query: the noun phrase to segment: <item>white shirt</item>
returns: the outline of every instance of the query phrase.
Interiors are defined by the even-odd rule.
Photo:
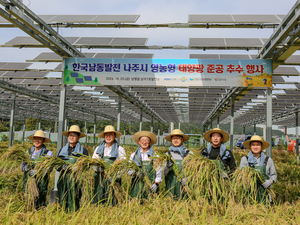
[[[126,158],[126,154],[124,148],[120,146],[119,145],[118,152],[118,157],[115,159],[118,160],[125,159]],[[112,151],[112,147],[113,145],[109,147],[105,146],[107,145],[105,143],[104,152],[104,157],[110,157],[111,151]],[[98,149],[99,146],[98,145],[94,152],[92,158],[96,158],[100,159],[100,158],[99,154],[96,153]]]
[[[160,183],[162,182],[163,171],[161,167],[160,167],[156,169],[156,175],[155,182]],[[150,158],[149,158],[147,153],[148,151],[144,153],[141,150],[141,160],[144,161],[150,161]],[[135,154],[135,152],[131,154],[130,159],[132,162]]]

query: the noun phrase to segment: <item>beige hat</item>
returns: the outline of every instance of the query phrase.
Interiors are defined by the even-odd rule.
[[[183,137],[183,142],[187,141],[189,140],[189,136],[182,133],[182,131],[178,129],[174,129],[171,134],[165,137],[166,140],[170,142],[172,142],[172,136],[179,136]]]
[[[250,140],[244,142],[244,147],[246,147],[246,148],[251,150],[251,146],[250,148],[251,142],[258,142],[262,143],[262,150],[267,149],[270,145],[267,141],[263,141],[261,137],[257,135],[253,135]]]
[[[69,129],[69,131],[62,132],[62,135],[68,137],[69,133],[71,132],[75,132],[80,134],[79,138],[86,137],[86,134],[85,134],[81,132],[80,133],[80,129],[79,126],[75,125],[72,125]]]
[[[32,141],[33,141],[34,137],[40,137],[45,139],[45,142],[43,143],[48,143],[52,141],[50,139],[45,137],[45,132],[41,130],[37,130],[34,134],[33,136],[30,136],[26,138]]]
[[[109,125],[105,127],[104,132],[98,134],[97,136],[100,138],[104,138],[105,134],[105,133],[114,132],[116,134],[116,138],[118,138],[122,136],[122,133],[117,131],[115,131],[114,127],[111,125]]]
[[[211,134],[216,133],[218,133],[222,135],[223,137],[222,143],[225,143],[229,141],[230,137],[228,133],[218,128],[215,128],[211,130],[206,132],[203,136],[206,141],[211,142]]]
[[[150,145],[154,145],[157,141],[157,139],[156,135],[150,132],[146,131],[141,131],[139,132],[138,132],[134,134],[132,140],[133,138],[133,141],[137,144],[139,144],[139,139],[142,137],[149,137],[151,141]]]

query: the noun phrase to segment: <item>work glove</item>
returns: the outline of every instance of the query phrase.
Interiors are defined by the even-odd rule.
[[[29,176],[32,177],[36,174],[37,170],[30,170],[29,172]]]
[[[185,186],[187,182],[187,179],[189,178],[183,178],[181,179],[183,180],[179,181],[182,186]]]
[[[111,184],[113,181],[113,176],[109,177],[107,181]]]
[[[265,189],[271,186],[272,185],[272,181],[270,180],[266,180],[262,185]]]
[[[155,183],[151,186],[150,190],[152,193],[156,193],[158,189],[159,185],[156,183]]]
[[[170,168],[170,167],[174,166],[172,165],[174,164],[172,160],[168,160],[166,163],[166,166]]]
[[[227,179],[228,178],[228,174],[224,173],[222,173],[222,177],[223,179]]]
[[[138,177],[136,178],[143,179],[145,175],[145,173],[143,172],[138,172],[136,176]]]
[[[23,171],[25,172],[29,172],[27,171],[31,170],[31,166],[27,164],[23,167]]]
[[[96,166],[92,166],[93,170],[96,172],[102,172],[100,173],[104,172],[104,168],[102,167]]]
[[[130,169],[127,174],[130,176],[135,176],[136,172],[134,169]]]
[[[67,170],[69,166],[69,164],[65,164],[62,166],[62,170]]]

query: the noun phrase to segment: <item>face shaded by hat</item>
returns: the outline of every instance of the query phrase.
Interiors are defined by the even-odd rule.
[[[86,137],[86,134],[82,133],[80,130],[79,126],[75,125],[72,125],[69,129],[69,131],[62,132],[62,135],[68,137],[70,132],[75,133],[77,133],[79,137],[79,138]]]
[[[111,125],[109,125],[105,127],[104,132],[100,133],[97,135],[99,138],[103,138],[105,137],[105,133],[110,133],[112,132],[116,134],[116,137],[114,138],[118,138],[122,136],[122,133],[117,131],[115,131],[114,127]]]
[[[218,128],[215,128],[211,130],[206,132],[203,136],[204,138],[207,142],[211,142],[211,137],[213,133],[219,133],[223,139],[222,138],[222,143],[224,143],[228,142],[230,138],[228,133]]]
[[[178,129],[174,129],[171,134],[165,137],[166,140],[170,142],[172,142],[172,136],[181,136],[183,138],[183,142],[187,141],[189,140],[189,136],[184,134],[183,133],[182,131]]]
[[[262,138],[261,137],[257,135],[253,135],[250,140],[244,142],[244,147],[246,147],[246,148],[251,150],[251,143],[254,142],[260,142],[261,144],[262,145],[261,150],[267,149],[270,145],[267,141],[262,140]]]
[[[135,143],[139,145],[139,141],[141,137],[148,137],[150,140],[150,145],[154,145],[157,141],[157,139],[156,135],[150,132],[146,131],[141,131],[136,133],[132,136],[134,137],[132,138]]]
[[[26,138],[32,141],[34,141],[34,138],[37,137],[44,138],[44,143],[48,143],[52,141],[50,139],[45,137],[45,132],[41,130],[37,130],[34,134],[33,136],[30,136]]]

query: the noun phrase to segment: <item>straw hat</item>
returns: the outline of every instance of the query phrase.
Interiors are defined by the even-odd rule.
[[[114,127],[111,125],[109,125],[105,127],[104,132],[98,134],[97,136],[100,138],[104,138],[105,134],[105,133],[114,132],[116,134],[116,138],[118,138],[122,136],[122,133],[117,131],[115,131]]]
[[[81,130],[80,129],[79,126],[75,125],[72,125],[69,129],[69,131],[62,132],[62,135],[68,137],[69,133],[71,132],[75,132],[80,134],[79,138],[85,137],[87,135],[83,133],[79,131]]]
[[[50,139],[45,137],[45,132],[41,130],[37,130],[34,134],[33,136],[30,136],[26,138],[32,141],[33,141],[34,137],[40,137],[45,139],[45,143],[51,142],[51,140]]]
[[[246,148],[251,150],[250,146],[251,144],[251,142],[258,142],[262,143],[262,150],[267,149],[270,145],[267,141],[263,141],[261,137],[257,135],[253,135],[250,140],[244,142],[244,147],[246,147]]]
[[[137,144],[139,144],[139,139],[142,137],[148,137],[152,140],[151,141],[150,145],[154,145],[157,141],[157,139],[156,135],[150,132],[146,131],[142,131],[138,132],[134,134],[132,140],[133,138],[133,141]]]
[[[211,134],[216,133],[218,133],[222,135],[223,137],[222,143],[224,143],[228,142],[230,138],[228,133],[218,128],[215,128],[211,130],[206,132],[203,136],[206,141],[211,142]]]
[[[165,137],[166,140],[170,142],[172,142],[172,136],[179,136],[183,137],[183,142],[187,141],[189,140],[189,136],[182,133],[182,131],[178,129],[174,129],[171,134]]]

